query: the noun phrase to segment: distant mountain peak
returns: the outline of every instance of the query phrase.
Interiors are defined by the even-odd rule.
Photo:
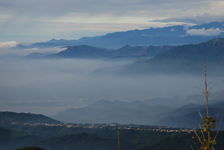
[[[193,44],[178,46],[174,46],[150,59],[147,60],[142,62],[138,62],[128,66],[127,70],[133,70],[136,72],[147,73],[161,73],[182,74],[197,74],[201,72],[202,67],[204,63],[207,63],[209,69],[211,74],[216,75],[223,75],[224,72],[222,68],[223,68],[224,62],[224,38],[217,38],[201,43],[197,44]]]
[[[49,41],[56,41],[56,39],[54,38]]]
[[[224,37],[223,29],[224,31],[224,22],[212,22],[208,23],[199,25],[190,26],[182,25],[178,25],[163,27],[152,28],[148,28],[140,30],[132,30],[120,32],[116,32],[110,33],[104,35],[92,37],[85,37],[78,40],[65,40],[63,39],[59,40],[53,39],[49,41],[37,43],[32,44],[24,47],[48,47],[63,46],[80,45],[85,44],[90,45],[95,47],[108,48],[119,48],[125,45],[140,46],[147,46],[152,45],[156,46],[167,45],[178,45],[198,43],[204,42],[214,38]],[[201,32],[208,32],[206,34]],[[191,30],[191,32],[187,31]],[[218,31],[215,30],[218,29]],[[23,47],[25,46],[20,46]]]

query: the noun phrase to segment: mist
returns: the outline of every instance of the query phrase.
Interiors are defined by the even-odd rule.
[[[71,108],[80,108],[94,103],[102,99],[112,101],[124,101],[129,102],[137,100],[142,101],[157,98],[180,98],[180,100],[193,95],[202,95],[203,80],[203,76],[180,76],[160,74],[156,75],[141,75],[123,74],[121,75],[115,72],[123,67],[134,62],[134,60],[105,60],[83,59],[0,59],[0,107],[1,111],[29,112],[45,114],[51,116],[61,111]],[[212,88],[211,92],[216,92],[223,91],[224,79],[221,77],[209,77],[209,84]],[[110,70],[106,72],[102,70]],[[194,103],[198,103],[197,99]]]

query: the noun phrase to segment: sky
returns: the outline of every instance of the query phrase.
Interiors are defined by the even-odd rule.
[[[198,24],[213,21],[224,21],[224,0],[141,0],[0,0],[0,41],[13,41],[22,42],[45,41],[53,38],[60,39],[77,39],[82,37],[99,35],[111,32],[135,29],[141,29],[151,27],[158,27],[170,25],[187,23],[188,24]]]

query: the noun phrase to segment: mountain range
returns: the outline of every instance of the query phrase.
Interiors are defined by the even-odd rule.
[[[160,63],[160,66],[167,65],[167,64],[174,65],[181,65],[185,66],[188,65],[187,63],[201,64],[206,62],[211,63],[218,65],[222,65],[224,62],[224,38],[216,38],[218,39],[213,39],[206,42],[201,43],[197,44],[193,44],[177,46],[131,46],[127,45],[121,48],[114,50],[102,48],[94,47],[86,45],[73,46],[69,46],[64,50],[60,52],[53,54],[41,54],[33,53],[27,56],[29,58],[138,58],[145,57],[150,59],[141,63],[144,64],[151,64],[157,68],[156,64]],[[150,68],[149,66],[146,67]]]
[[[223,75],[224,55],[224,40],[223,38],[219,38],[217,39],[213,39],[207,42],[202,43],[198,44],[193,44],[178,46],[174,46],[167,50],[162,52],[150,59],[142,61],[139,61],[133,64],[129,65],[125,71],[139,72],[150,73],[158,72],[165,73],[169,73],[176,74],[181,73],[192,74],[201,72],[203,69],[203,64],[207,64],[208,67],[211,74],[216,74]]]
[[[57,114],[54,118],[65,122],[87,123],[108,123],[137,124],[148,124],[153,125],[158,118],[161,114],[169,112],[171,108],[159,105],[160,106],[151,106],[146,103],[141,102],[139,101],[129,102],[125,102],[117,101],[113,102],[104,100],[102,100],[95,103],[93,104],[83,108],[75,108],[66,110],[61,112]]]
[[[164,125],[174,127],[196,128],[200,128],[199,127],[201,124],[201,119],[200,115],[205,116],[204,105],[190,104],[187,105],[185,105],[173,111],[166,114],[157,124],[162,125]],[[209,114],[215,118],[216,120],[217,129],[222,129],[224,128],[223,126],[224,108],[224,102],[222,101],[211,105],[209,108]]]
[[[143,101],[123,102],[115,101],[113,102],[104,100],[98,101],[98,102],[83,108],[75,108],[66,110],[59,113],[53,118],[55,118],[61,121],[67,122],[84,123],[111,123],[132,124],[136,124],[155,125],[172,127],[185,128],[199,128],[200,122],[199,110],[203,116],[204,112],[204,105],[199,104],[183,104],[174,106],[172,103],[176,101],[167,99],[165,103],[170,103],[170,105],[154,104],[150,101]],[[218,114],[217,123],[220,128],[220,123],[222,119],[224,112],[223,106],[224,106],[223,100],[219,100],[212,104],[210,110],[210,114],[216,118]],[[187,101],[190,103],[191,100]]]
[[[32,48],[55,47],[59,47],[79,45],[87,45],[91,46],[111,49],[123,47],[124,45],[139,46],[147,46],[152,45],[156,46],[167,45],[182,45],[195,43],[199,43],[204,42],[216,38],[224,37],[224,22],[212,22],[205,24],[191,26],[181,25],[164,27],[156,28],[151,28],[140,30],[132,30],[121,32],[116,32],[94,37],[86,37],[76,40],[68,40],[62,39],[58,40],[54,39],[44,42],[40,42],[27,45],[18,45],[17,48]]]
[[[170,46],[159,46],[161,47],[155,46],[131,46],[127,45],[121,48],[115,50],[113,49],[109,49],[94,47],[86,45],[81,45],[77,46],[71,46],[67,47],[64,51],[59,52],[55,54],[48,55],[32,54],[27,57],[34,58],[42,58],[46,57],[55,58],[108,58],[113,59],[118,58],[122,59],[123,58],[133,58],[148,57],[152,57],[170,48]]]
[[[224,38],[216,38],[202,43],[177,46],[129,46],[127,45],[119,49],[115,50],[94,47],[85,45],[75,46],[71,46],[67,47],[64,51],[59,52],[55,54],[43,55],[39,54],[33,54],[26,56],[29,58],[80,58],[103,59],[112,59],[141,58],[145,59],[139,59],[136,62],[121,68],[116,71],[122,73],[145,73],[151,73],[149,74],[158,73],[165,73],[180,74],[178,73],[187,74],[196,74],[201,73],[203,65],[206,63],[211,74],[218,75],[222,75],[224,72],[222,68],[224,64]]]
[[[185,98],[187,100],[171,98],[173,99],[154,99],[142,101],[124,102],[126,101],[113,101],[101,100],[88,106],[81,108],[73,108],[60,112],[52,118],[43,115],[37,114],[26,113],[4,112],[0,112],[0,127],[10,128],[16,130],[20,130],[24,132],[28,133],[32,132],[34,136],[43,136],[48,137],[56,135],[65,135],[71,133],[81,133],[78,130],[82,131],[82,129],[68,129],[63,127],[63,122],[71,123],[82,123],[80,124],[89,123],[95,124],[102,123],[115,123],[128,124],[149,125],[162,126],[184,128],[197,128],[200,123],[200,117],[199,112],[204,116],[204,105],[192,103],[195,101],[195,97],[190,98]],[[223,128],[219,125],[221,125],[224,112],[224,104],[223,99],[212,99],[213,103],[210,104],[210,115],[217,119],[217,126]],[[58,131],[53,131],[50,126],[43,127],[47,124],[50,125],[59,125],[54,127]],[[183,100],[186,103],[182,103]],[[163,104],[160,102],[163,101]]]

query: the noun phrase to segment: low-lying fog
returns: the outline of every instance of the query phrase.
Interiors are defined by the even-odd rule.
[[[202,94],[203,76],[180,76],[163,75],[151,76],[147,75],[132,76],[131,74],[121,75],[115,73],[116,69],[133,62],[129,60],[120,61],[76,59],[22,59],[0,59],[0,107],[1,111],[6,111],[29,112],[40,113],[49,115],[53,115],[60,111],[71,108],[81,107],[103,99],[112,101],[115,100],[124,101],[145,100],[160,97],[166,97],[170,98],[175,97],[184,97],[196,94]],[[223,90],[224,80],[222,77],[217,78],[209,77],[209,84],[213,92],[219,91]],[[105,69],[110,70],[108,74],[104,72]]]

